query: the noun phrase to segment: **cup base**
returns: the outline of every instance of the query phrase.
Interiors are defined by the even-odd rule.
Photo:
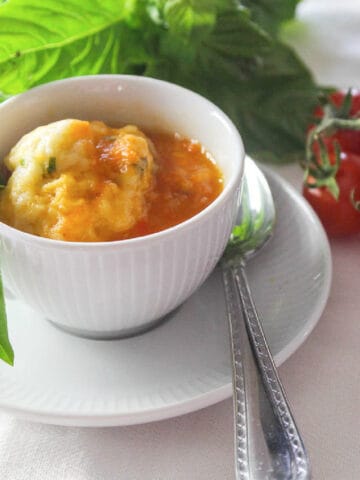
[[[46,320],[54,326],[54,327],[72,335],[84,338],[96,340],[112,340],[126,338],[131,337],[145,333],[163,323],[169,319],[169,315],[165,315],[165,316],[138,327],[121,329],[122,330],[106,331],[98,331],[82,329],[73,328],[53,321],[50,319]]]

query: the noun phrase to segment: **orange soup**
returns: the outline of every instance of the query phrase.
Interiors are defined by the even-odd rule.
[[[92,242],[122,240],[160,231],[185,221],[207,207],[220,193],[223,187],[222,175],[212,158],[198,142],[183,138],[176,134],[154,133],[144,133],[132,124],[121,128],[110,128],[102,122],[67,119],[39,127],[26,135],[15,145],[4,160],[9,179],[0,193],[0,220],[20,230],[40,236],[59,240]]]
[[[180,223],[192,217],[208,206],[219,195],[223,188],[223,180],[221,172],[212,159],[199,142],[187,139],[175,134],[158,133],[154,134],[149,133],[148,136],[154,144],[157,153],[156,160],[158,168],[155,175],[155,186],[146,194],[148,207],[147,215],[134,226],[128,233],[128,238],[157,232]]]

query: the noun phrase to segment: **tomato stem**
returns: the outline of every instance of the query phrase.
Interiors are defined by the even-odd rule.
[[[327,118],[315,128],[317,134],[327,134],[331,133],[336,130],[353,130],[357,131],[360,130],[360,118],[347,119],[339,118]]]
[[[335,177],[340,165],[341,156],[340,147],[337,142],[333,143],[335,155],[335,163],[331,163],[322,135],[318,131],[317,127],[308,133],[306,148],[306,158],[304,178],[304,183],[308,188],[326,187],[336,200],[339,196],[339,189]],[[320,162],[314,151],[313,147],[315,143],[318,143],[320,150]],[[313,179],[310,183],[308,180],[309,176]]]
[[[323,139],[339,130],[351,130],[360,131],[360,118],[341,118],[333,116],[335,115],[348,115],[351,105],[351,91],[349,91],[340,109],[334,111],[333,107],[329,105],[324,107],[324,116],[320,123],[309,131],[306,142],[304,184],[310,188],[326,187],[336,200],[339,196],[339,189],[335,178],[339,168],[341,157],[341,151],[340,146],[336,140],[332,144],[334,150],[335,158],[335,162],[331,162],[328,150]],[[320,160],[313,149],[316,143],[319,148]],[[314,179],[310,182],[307,180],[310,175]]]

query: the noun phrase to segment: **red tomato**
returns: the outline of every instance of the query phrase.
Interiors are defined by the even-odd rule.
[[[304,196],[309,202],[318,215],[325,229],[330,236],[345,236],[360,233],[360,212],[356,210],[351,200],[352,193],[355,201],[360,201],[360,156],[349,153],[342,155],[342,159],[336,177],[340,192],[337,201],[333,196],[325,187],[311,188],[304,186],[303,191]]]
[[[360,155],[360,131],[350,130],[339,130],[331,137],[335,140],[337,140],[340,145],[342,150],[346,152],[352,152]]]

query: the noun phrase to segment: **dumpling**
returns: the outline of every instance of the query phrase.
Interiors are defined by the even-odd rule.
[[[18,229],[37,235],[60,240],[75,241],[108,241],[126,237],[126,232],[145,216],[147,209],[146,194],[153,188],[155,167],[153,147],[150,140],[135,125],[117,129],[106,126],[103,122],[91,122],[72,119],[67,119],[39,127],[24,136],[13,148],[4,161],[11,174],[8,182],[1,194],[0,205],[0,217],[2,221]]]

